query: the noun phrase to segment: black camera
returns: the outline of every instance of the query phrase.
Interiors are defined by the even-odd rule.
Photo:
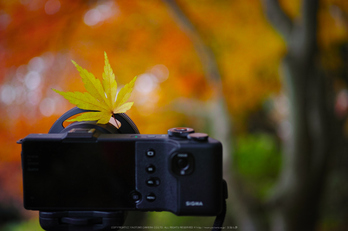
[[[222,174],[222,144],[216,140],[203,133],[195,133],[193,129],[181,127],[169,129],[167,134],[152,135],[140,134],[132,120],[126,114],[116,114],[117,119],[122,123],[121,129],[116,129],[112,124],[102,125],[91,122],[75,122],[64,128],[62,123],[73,115],[84,111],[77,108],[73,108],[56,121],[48,134],[31,134],[18,142],[22,144],[22,160],[24,195],[24,207],[29,210],[52,211],[130,211],[134,210],[145,211],[169,211],[177,215],[204,216],[217,216],[222,209],[224,200],[226,196]]]

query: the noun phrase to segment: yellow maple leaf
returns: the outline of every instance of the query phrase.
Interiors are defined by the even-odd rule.
[[[132,81],[127,84],[117,93],[117,83],[115,79],[115,76],[109,62],[106,52],[104,52],[105,62],[103,77],[102,83],[99,79],[94,77],[94,75],[81,67],[76,62],[72,61],[79,72],[87,92],[64,92],[54,89],[53,90],[61,95],[71,103],[76,105],[78,108],[86,110],[92,110],[92,112],[87,112],[75,118],[67,121],[96,121],[100,124],[105,124],[109,122],[111,116],[118,113],[124,113],[132,107],[133,102],[127,102],[131,94],[137,77],[134,77]],[[119,128],[119,122],[115,121],[118,128]]]

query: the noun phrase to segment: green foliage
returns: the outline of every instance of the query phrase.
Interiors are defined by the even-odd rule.
[[[237,146],[234,155],[234,167],[241,176],[249,189],[257,193],[257,196],[264,198],[272,187],[278,175],[281,162],[281,155],[275,139],[273,136],[266,134],[260,133],[258,134],[248,134],[241,136],[237,139]]]
[[[170,230],[198,230],[193,227],[198,227],[202,228],[203,231],[205,226],[206,227],[212,227],[215,217],[199,217],[181,216],[177,216],[169,212],[152,212],[154,213],[149,213],[149,218],[146,225],[152,227],[160,228],[161,226],[164,227],[170,228]],[[186,229],[183,227],[187,227]],[[157,230],[159,229],[155,229],[153,230]]]
[[[8,224],[1,228],[0,227],[0,231],[37,231],[43,231],[39,223],[39,219],[37,218],[38,219],[33,219],[28,221],[24,221],[19,223],[12,223]]]

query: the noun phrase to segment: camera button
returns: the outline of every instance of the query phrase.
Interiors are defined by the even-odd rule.
[[[139,192],[135,191],[134,191],[130,193],[130,197],[131,201],[135,203],[139,203],[141,199],[141,194]]]
[[[156,167],[154,165],[150,165],[146,167],[146,172],[150,173],[154,173],[156,171]]]
[[[209,136],[207,135],[209,134],[203,133],[192,133],[188,135],[188,139],[196,141],[207,141]]]
[[[156,200],[156,195],[153,193],[151,193],[147,195],[146,198],[147,201],[152,202]]]
[[[151,178],[147,180],[146,183],[147,185],[151,187],[155,186],[159,186],[160,184],[160,179],[158,178]]]
[[[146,152],[146,156],[150,157],[154,157],[155,155],[155,151],[151,149]]]

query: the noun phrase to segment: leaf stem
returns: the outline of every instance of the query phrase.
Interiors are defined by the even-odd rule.
[[[121,123],[116,119],[115,114],[112,114],[113,119],[114,117],[116,128],[119,129],[120,129],[121,125]]]

